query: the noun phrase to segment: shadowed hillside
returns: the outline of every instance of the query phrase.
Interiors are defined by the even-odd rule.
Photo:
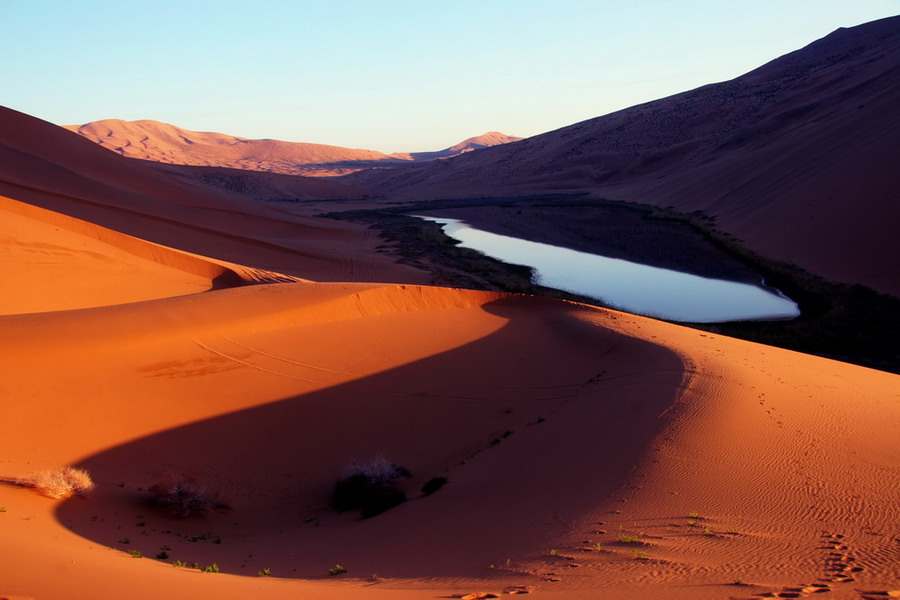
[[[586,193],[594,197],[645,203],[690,212],[700,210],[716,218],[717,227],[743,240],[752,249],[772,258],[789,261],[830,279],[863,285],[900,295],[900,186],[896,176],[900,129],[896,106],[900,105],[900,16],[836,31],[822,39],[733,80],[710,85],[583,122],[508,145],[431,164],[414,165],[388,171],[363,171],[343,179],[394,198],[414,199],[524,196],[545,193]]]

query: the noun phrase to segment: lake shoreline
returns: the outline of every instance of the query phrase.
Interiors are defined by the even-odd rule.
[[[793,265],[761,256],[743,246],[740,241],[717,230],[714,221],[701,214],[685,214],[632,203],[589,199],[579,195],[543,195],[517,198],[485,198],[420,202],[398,202],[380,206],[373,201],[318,204],[317,208],[306,203],[303,213],[340,220],[349,220],[371,226],[383,241],[379,249],[401,263],[432,273],[431,285],[535,294],[603,307],[595,299],[533,285],[529,267],[509,265],[457,245],[434,224],[407,215],[411,213],[436,214],[451,210],[496,206],[523,210],[532,204],[543,204],[561,211],[557,220],[571,221],[570,209],[577,207],[573,215],[595,206],[641,214],[648,220],[676,223],[690,227],[701,237],[736,261],[745,264],[754,274],[762,274],[768,286],[777,288],[800,305],[801,316],[787,321],[747,321],[711,324],[679,323],[693,328],[896,373],[900,373],[900,299],[861,286],[831,282]],[[558,236],[566,229],[562,226],[549,228]]]
[[[519,237],[494,233],[475,227],[463,219],[422,215],[418,214],[409,215],[439,224],[445,234],[457,241],[460,247],[474,250],[508,264],[520,264],[534,269],[534,282],[543,286],[585,296],[616,309],[664,320],[694,323],[716,323],[753,320],[780,320],[798,317],[799,309],[793,301],[779,291],[773,292],[760,284],[761,277],[753,283],[706,277],[530,240]]]

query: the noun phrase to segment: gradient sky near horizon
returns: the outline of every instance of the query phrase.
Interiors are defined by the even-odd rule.
[[[759,0],[750,3],[715,0],[664,1],[586,0],[400,0],[244,1],[220,0],[0,0],[0,104],[58,124],[77,124],[107,118],[160,120],[193,130],[221,132],[251,138],[269,138],[389,151],[437,150],[490,130],[526,137],[710,83],[730,79],[834,31],[900,13],[900,0]]]

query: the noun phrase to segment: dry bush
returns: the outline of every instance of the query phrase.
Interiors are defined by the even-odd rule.
[[[21,486],[32,488],[40,494],[54,499],[67,498],[73,495],[83,495],[92,490],[95,486],[88,472],[82,469],[69,467],[61,469],[41,471],[17,479],[16,483]]]
[[[336,483],[332,498],[332,506],[340,512],[356,509],[360,509],[363,517],[367,518],[381,513],[405,501],[407,497],[401,487],[402,482],[411,474],[406,468],[390,461],[382,455],[378,456],[366,463],[354,462],[344,469],[342,478]]]
[[[183,518],[194,515],[203,516],[213,509],[227,508],[227,504],[220,492],[211,489],[200,481],[197,476],[186,473],[169,471],[163,474],[159,482],[147,489],[153,496],[154,503],[163,508],[170,515],[179,518]]]

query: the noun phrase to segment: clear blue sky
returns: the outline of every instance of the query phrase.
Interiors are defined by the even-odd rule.
[[[392,151],[436,150],[491,129],[526,137],[708,83],[730,79],[840,28],[900,13],[900,0],[643,0],[383,0],[255,1],[201,0],[0,0],[0,104],[60,124],[76,124],[105,118],[154,119],[197,130]]]

